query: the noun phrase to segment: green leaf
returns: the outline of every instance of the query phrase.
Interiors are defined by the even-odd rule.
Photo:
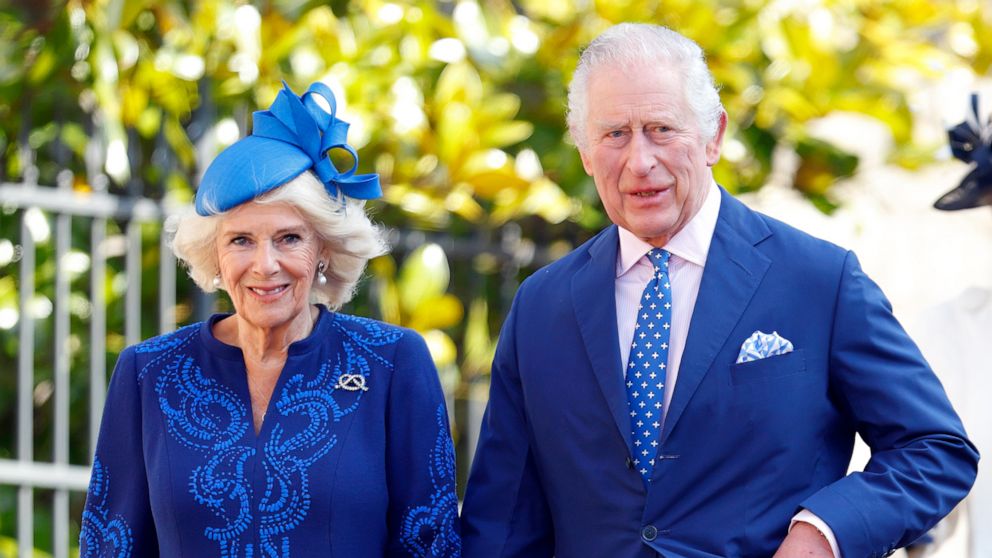
[[[504,147],[516,144],[528,138],[533,133],[533,124],[522,121],[512,121],[504,123],[497,124],[487,129],[482,135],[482,144],[495,147]]]
[[[441,246],[434,243],[427,243],[413,250],[403,262],[399,276],[398,289],[402,308],[408,314],[412,314],[421,304],[425,300],[437,298],[444,294],[449,284],[450,274],[447,258]]]

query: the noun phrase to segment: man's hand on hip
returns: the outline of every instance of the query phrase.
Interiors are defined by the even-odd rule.
[[[833,554],[827,539],[811,524],[799,521],[792,528],[775,554],[773,558],[833,558]]]

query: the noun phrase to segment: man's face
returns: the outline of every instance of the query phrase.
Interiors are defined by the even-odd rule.
[[[695,215],[704,202],[712,177],[710,167],[718,161],[726,117],[721,117],[716,136],[708,141],[701,135],[698,123],[684,97],[683,86],[676,72],[660,64],[640,64],[629,68],[603,67],[594,70],[588,82],[587,104],[586,145],[580,152],[585,170],[593,178],[605,210],[612,221],[652,245],[662,247]]]

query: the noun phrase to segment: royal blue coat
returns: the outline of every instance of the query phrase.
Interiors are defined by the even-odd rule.
[[[323,307],[310,336],[292,344],[260,432],[255,434],[243,357],[240,349],[219,342],[210,331],[219,316],[128,348],[121,354],[110,384],[82,523],[81,556],[254,557],[454,557],[460,555],[453,451],[443,396],[435,369],[422,337],[411,331],[370,320],[332,313]]]

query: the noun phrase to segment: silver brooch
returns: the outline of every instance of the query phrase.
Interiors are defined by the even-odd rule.
[[[333,387],[336,389],[342,389],[348,391],[368,391],[368,387],[366,385],[366,377],[361,374],[341,374],[338,378],[337,384]]]

